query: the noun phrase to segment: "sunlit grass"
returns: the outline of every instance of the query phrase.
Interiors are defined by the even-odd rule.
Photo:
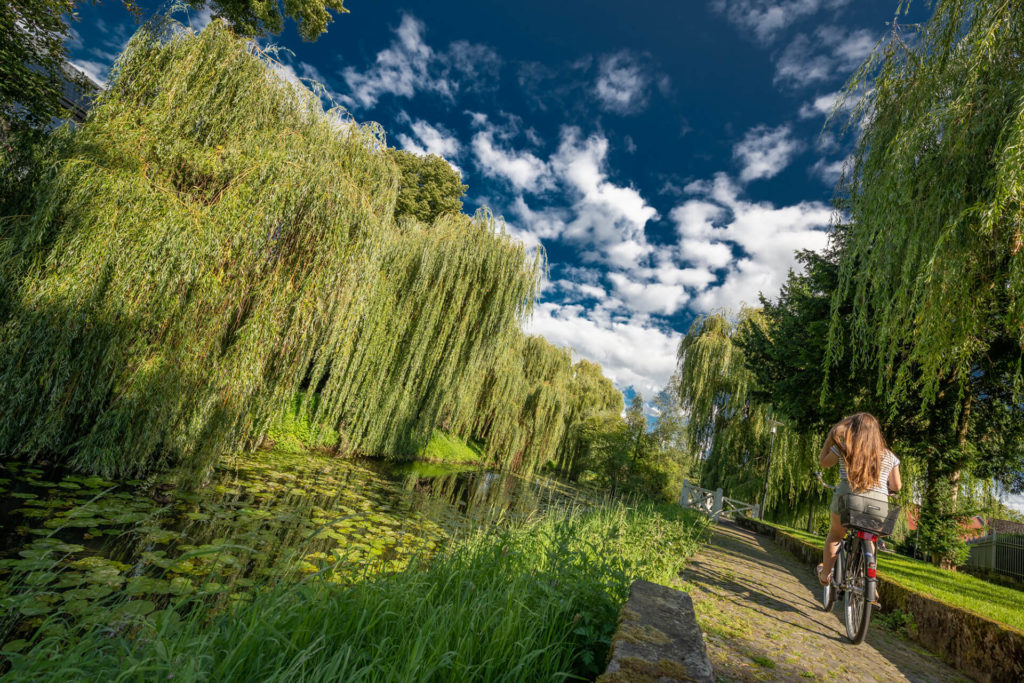
[[[610,505],[597,510],[553,514],[499,530],[481,529],[429,563],[348,586],[337,586],[314,576],[298,583],[259,589],[254,599],[213,614],[192,597],[145,616],[109,607],[108,618],[89,628],[57,632],[4,650],[11,667],[7,679],[173,680],[561,680],[577,676],[591,677],[602,668],[618,611],[634,578],[671,583],[694,550],[705,525],[701,518],[673,507],[632,509]]]
[[[469,444],[454,436],[439,430],[434,430],[430,440],[421,450],[417,457],[431,463],[452,464],[484,463],[487,459],[483,452],[473,444]]]
[[[901,585],[949,604],[967,609],[1004,624],[1024,631],[1024,592],[990,583],[964,573],[943,570],[929,563],[893,553],[880,553],[878,563],[880,575]],[[791,528],[773,525],[791,535],[822,549],[824,538]]]

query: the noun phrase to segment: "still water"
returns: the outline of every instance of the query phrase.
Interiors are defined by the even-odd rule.
[[[57,473],[37,466],[7,461],[0,472],[0,606],[19,623],[7,622],[5,630],[24,630],[43,622],[47,614],[88,615],[101,602],[117,600],[120,608],[142,615],[179,596],[205,596],[224,601],[246,600],[255,589],[312,575],[346,584],[380,572],[395,571],[432,554],[472,528],[564,507],[590,505],[587,494],[545,477],[524,478],[492,471],[456,471],[425,465],[392,465],[320,455],[264,452],[224,459],[205,488],[187,492],[159,479],[115,483],[95,476]]]

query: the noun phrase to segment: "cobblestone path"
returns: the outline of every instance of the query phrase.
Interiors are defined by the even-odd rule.
[[[770,539],[724,521],[713,528],[708,545],[692,559],[681,577],[693,600],[717,681],[921,681],[932,682],[969,680],[937,658],[879,624],[872,622],[866,641],[855,647],[845,637],[838,604],[832,613],[825,613],[819,601],[820,593],[812,571]]]

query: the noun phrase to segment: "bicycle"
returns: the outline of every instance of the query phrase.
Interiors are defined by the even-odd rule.
[[[848,639],[854,644],[860,644],[865,638],[873,607],[880,607],[877,598],[877,565],[875,545],[879,537],[891,534],[900,513],[900,506],[890,504],[888,514],[883,522],[872,516],[850,509],[844,503],[845,495],[840,501],[841,521],[847,532],[839,547],[828,586],[823,587],[823,607],[830,612],[839,596],[843,598],[843,619]],[[816,477],[822,485],[834,491],[835,487],[824,482],[819,472]]]

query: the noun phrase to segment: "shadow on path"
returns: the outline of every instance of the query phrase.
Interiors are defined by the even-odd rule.
[[[725,521],[715,526],[708,545],[691,561],[681,576],[693,600],[718,681],[964,681],[968,680],[935,657],[874,623],[864,644],[853,646],[845,637],[838,604],[831,614],[824,611],[819,600],[820,590],[811,570],[769,539]]]

